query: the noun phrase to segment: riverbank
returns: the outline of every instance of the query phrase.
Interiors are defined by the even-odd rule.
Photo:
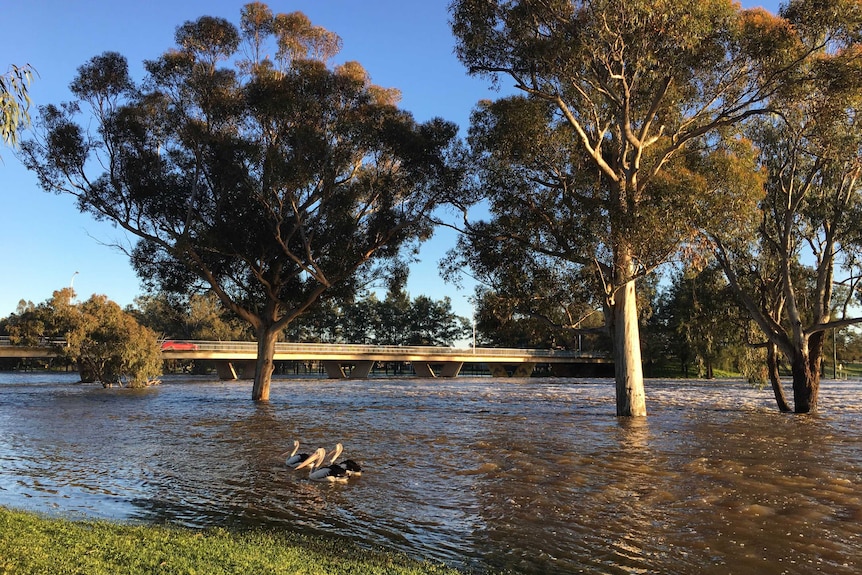
[[[346,542],[271,530],[254,530],[240,533],[219,529],[198,530],[159,526],[143,526],[103,521],[76,521],[50,518],[0,507],[0,572],[4,575],[57,575],[83,573],[90,575],[133,575],[205,573],[209,575],[245,573],[292,574],[367,574],[412,575],[426,574],[455,575],[462,572],[435,564],[413,561],[401,554],[367,550]]]

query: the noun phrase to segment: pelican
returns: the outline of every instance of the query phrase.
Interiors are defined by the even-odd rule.
[[[361,476],[362,469],[360,465],[353,460],[349,459],[336,462],[337,458],[341,455],[343,448],[342,443],[337,443],[335,449],[330,454],[330,465],[336,465],[342,468],[348,476]]]
[[[294,448],[289,454],[286,452],[280,456],[282,457],[287,456],[285,463],[288,467],[296,468],[298,465],[309,458],[309,454],[303,453],[297,453],[299,449],[300,444],[298,440],[294,440]]]
[[[355,477],[361,476],[362,472],[362,468],[358,463],[351,459],[347,459],[337,463],[338,466],[343,468],[348,476]]]
[[[325,448],[319,448],[310,457],[298,465],[295,469],[299,469],[310,466],[309,479],[320,482],[337,482],[342,483],[347,482],[348,478],[345,470],[339,466],[334,464],[324,465],[327,457]]]

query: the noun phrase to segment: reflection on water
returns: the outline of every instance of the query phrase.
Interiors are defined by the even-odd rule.
[[[0,375],[0,505],[68,515],[237,528],[264,526],[336,535],[461,567],[529,573],[858,573],[862,568],[862,494],[862,409],[859,383],[823,382],[820,415],[790,416],[777,413],[769,390],[757,391],[740,382],[647,382],[648,419],[615,418],[612,382],[606,380],[378,379],[365,381],[275,380],[269,405],[253,404],[248,383],[226,383],[197,379],[169,379],[157,388],[130,391],[72,384],[75,375]],[[297,438],[305,451],[344,442],[346,456],[360,460],[366,473],[345,486],[310,483],[303,472],[286,469],[280,456]]]

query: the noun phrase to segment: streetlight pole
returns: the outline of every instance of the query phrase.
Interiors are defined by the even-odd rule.
[[[476,307],[475,299],[465,295],[465,299],[470,306],[471,310],[472,330],[472,353],[476,355],[477,337]]]

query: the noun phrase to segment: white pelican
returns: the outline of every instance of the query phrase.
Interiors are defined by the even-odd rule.
[[[294,448],[289,454],[286,452],[280,456],[283,457],[288,456],[284,463],[289,467],[296,468],[299,464],[308,459],[309,454],[303,453],[297,453],[299,449],[300,444],[298,440],[294,440]]]
[[[361,476],[361,466],[353,460],[349,459],[337,462],[336,461],[343,451],[343,447],[341,443],[338,443],[333,451],[329,454],[331,458],[330,460],[330,464],[339,466],[345,471],[348,476]]]
[[[327,456],[325,448],[318,448],[310,457],[298,465],[295,469],[299,469],[310,466],[309,478],[313,481],[324,482],[338,482],[340,483],[347,482],[348,478],[345,470],[337,465],[333,464],[328,465],[324,465]]]

